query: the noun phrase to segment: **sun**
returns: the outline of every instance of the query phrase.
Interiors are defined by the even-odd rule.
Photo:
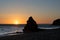
[[[13,24],[19,24],[19,21],[17,20],[13,22],[15,23]]]

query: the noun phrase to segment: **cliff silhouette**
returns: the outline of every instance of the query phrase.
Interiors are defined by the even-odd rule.
[[[54,20],[52,25],[60,26],[60,19],[55,19],[57,20]]]

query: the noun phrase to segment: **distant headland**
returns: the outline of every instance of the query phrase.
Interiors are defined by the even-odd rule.
[[[57,20],[54,20],[52,25],[60,26],[60,19],[55,19]]]

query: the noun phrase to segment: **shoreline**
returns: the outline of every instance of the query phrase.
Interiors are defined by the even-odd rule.
[[[7,33],[2,35],[0,35],[0,37],[4,37],[9,36],[20,35],[24,33],[22,32],[15,32],[11,33]]]
[[[0,36],[1,37],[9,36],[18,35],[25,34],[22,32],[16,31],[18,32],[9,33],[1,35]],[[59,27],[57,28],[51,28],[53,29],[47,28],[48,29],[42,28],[41,27],[40,32],[42,32],[46,31],[44,32],[49,31],[55,31],[60,29]]]
[[[8,36],[2,37],[0,37],[1,40],[56,40],[60,39],[60,29],[52,29],[54,30],[50,29],[51,30],[46,29],[48,30],[42,30],[38,32],[34,32],[21,34]]]

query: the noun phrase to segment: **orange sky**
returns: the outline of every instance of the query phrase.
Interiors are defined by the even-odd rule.
[[[47,0],[49,1],[45,0],[33,0],[35,1],[31,0],[3,0],[5,1],[1,0],[0,1],[0,24],[18,24],[16,23],[21,24],[26,24],[26,22],[31,15],[37,23],[40,24],[50,24],[54,21],[53,20],[60,18],[60,0]]]
[[[18,18],[14,17],[11,17],[7,18],[3,18],[1,19],[0,17],[0,23],[3,24],[16,24],[16,20],[18,23],[19,24],[26,24],[27,22],[25,21],[27,21],[29,17],[20,17]],[[33,17],[33,18],[37,23],[38,24],[47,24],[50,23],[48,24],[52,23],[53,19],[49,18],[42,18],[44,19],[37,17]]]

